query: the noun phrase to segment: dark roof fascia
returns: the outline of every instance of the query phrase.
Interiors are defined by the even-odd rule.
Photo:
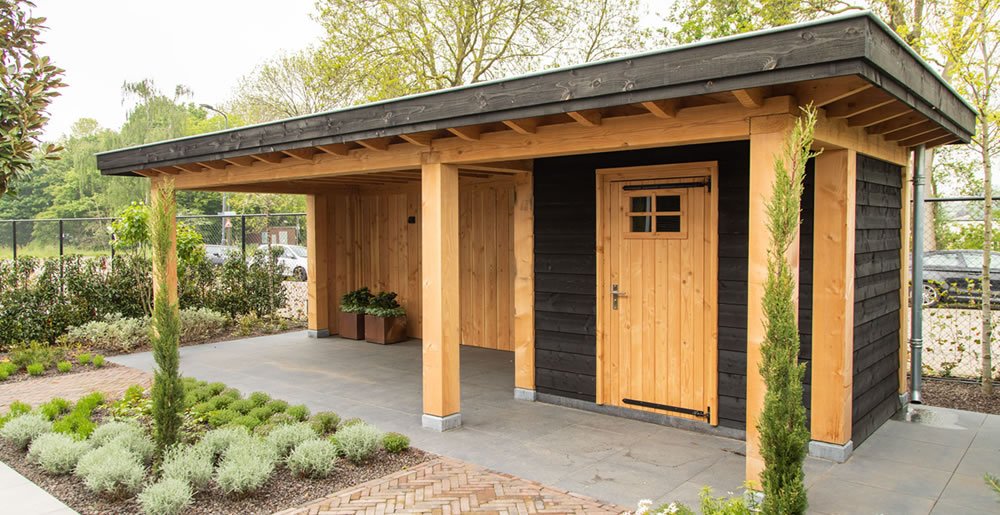
[[[120,175],[146,168],[344,142],[446,128],[725,91],[855,74],[863,76],[877,85],[889,85],[886,90],[959,135],[971,134],[975,116],[967,104],[869,12],[822,20],[595,63],[421,94],[296,118],[101,153],[97,155],[98,167],[105,175]]]

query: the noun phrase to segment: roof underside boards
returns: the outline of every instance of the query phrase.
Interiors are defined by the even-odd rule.
[[[827,89],[842,88],[843,96],[826,105],[828,118],[846,118],[850,126],[861,126],[903,146],[968,142],[974,130],[975,112],[870,13],[840,17],[618,59],[428,93],[307,116],[97,154],[98,167],[106,175],[169,174],[292,160],[309,160],[317,153],[345,155],[355,148],[383,149],[399,140],[426,147],[436,137],[457,137],[475,142],[481,133],[503,130],[531,133],[536,126],[573,120],[583,124],[600,124],[600,118],[649,112],[667,118],[683,107],[732,101],[749,107],[766,96],[782,94],[821,98]]]

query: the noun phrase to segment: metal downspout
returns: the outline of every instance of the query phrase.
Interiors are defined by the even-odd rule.
[[[912,298],[911,303],[911,335],[910,339],[911,361],[911,403],[922,404],[921,394],[922,382],[922,316],[923,294],[923,260],[924,238],[924,191],[926,156],[926,150],[924,145],[919,145],[914,149],[913,202],[912,276],[911,285]]]

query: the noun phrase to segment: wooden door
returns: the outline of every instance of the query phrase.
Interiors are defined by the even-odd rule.
[[[599,258],[598,397],[600,403],[717,423],[717,322],[716,317],[717,203],[711,187],[717,176],[714,162],[599,171],[600,199],[599,216]]]

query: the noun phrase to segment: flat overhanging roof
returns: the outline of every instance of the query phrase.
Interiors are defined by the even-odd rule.
[[[379,141],[380,146],[398,138],[415,142],[414,134],[429,134],[463,127],[508,124],[513,120],[536,119],[641,105],[654,106],[656,102],[693,98],[704,100],[725,92],[747,92],[840,78],[860,77],[872,88],[852,94],[867,95],[869,104],[848,114],[848,121],[867,128],[889,116],[925,124],[923,134],[933,135],[935,143],[968,142],[975,130],[976,113],[972,107],[873,14],[865,12],[820,20],[630,56],[425,93],[316,114],[100,153],[97,157],[98,168],[106,175],[134,175],[139,171],[197,163],[230,163],[234,160],[285,153],[301,149],[344,148]],[[900,144],[916,143],[915,137],[899,138]]]

